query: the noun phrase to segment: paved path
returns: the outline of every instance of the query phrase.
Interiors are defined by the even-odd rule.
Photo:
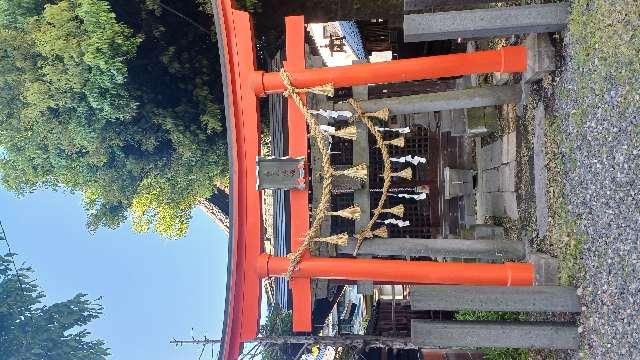
[[[514,132],[504,136],[504,137],[489,145],[481,147],[479,138],[476,142],[476,155],[478,174],[478,186],[477,199],[478,223],[483,223],[486,216],[493,216],[508,217],[514,219],[518,218],[517,202],[515,188],[516,150],[516,133]]]

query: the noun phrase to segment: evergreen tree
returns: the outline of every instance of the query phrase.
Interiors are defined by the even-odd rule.
[[[217,51],[209,33],[191,25],[172,13],[166,13],[156,0],[123,1],[87,0],[0,0],[0,148],[5,152],[0,161],[0,174],[6,189],[22,195],[40,188],[63,188],[84,193],[89,228],[117,227],[131,215],[136,231],[153,229],[174,239],[186,233],[192,207],[207,200],[217,186],[225,187],[228,182],[228,166],[223,121],[220,106],[222,99]],[[195,2],[171,1],[171,7],[190,18],[211,20]]]
[[[46,306],[42,304],[44,294],[30,277],[31,268],[18,268],[17,274],[12,266],[15,254],[0,255],[0,360],[105,360],[109,354],[103,340],[90,338],[90,333],[85,328],[91,321],[97,319],[102,314],[102,307],[96,302],[87,300],[85,294],[79,294],[69,300]]]

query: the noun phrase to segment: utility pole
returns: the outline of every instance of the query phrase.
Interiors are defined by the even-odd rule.
[[[206,337],[203,339],[181,340],[172,339],[169,344],[173,344],[177,346],[181,346],[186,344],[199,345],[207,345],[220,344],[222,340],[211,339],[207,339]]]
[[[343,335],[341,336],[268,336],[258,337],[247,342],[255,343],[274,344],[313,344],[335,346],[350,346],[358,348],[385,348],[408,349],[419,349],[420,347],[411,343],[411,338],[384,337],[380,336],[356,335]],[[201,345],[220,344],[221,340],[208,339],[179,340],[173,340],[169,342],[177,346],[187,344]]]

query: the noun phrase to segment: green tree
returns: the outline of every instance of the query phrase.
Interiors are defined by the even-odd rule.
[[[283,309],[279,307],[271,307],[268,311],[265,321],[260,328],[260,335],[263,337],[269,337],[288,336],[293,335],[292,324],[292,315],[291,311]],[[262,348],[260,352],[261,358],[267,360],[286,359],[291,357],[290,344],[277,344],[265,343],[260,345]]]
[[[182,19],[153,7],[153,1],[112,1],[115,9],[105,0],[18,1],[0,0],[0,131],[0,146],[6,153],[0,161],[0,172],[4,186],[20,195],[42,187],[61,188],[84,193],[89,228],[117,227],[132,214],[134,228],[141,231],[152,229],[171,237],[185,235],[192,208],[212,195],[216,185],[224,187],[228,184],[228,166],[221,111],[218,105],[222,102],[217,61],[210,34],[190,29]],[[184,5],[175,0],[171,5],[193,17],[203,13],[195,3]]]
[[[44,7],[45,1],[43,0],[22,0],[18,1],[4,0],[0,0],[0,26],[18,29],[24,28],[28,19],[41,13]]]
[[[137,101],[142,104],[141,112],[145,120],[160,125],[171,148],[156,152],[165,163],[157,167],[140,182],[136,196],[131,205],[134,228],[140,231],[152,228],[163,234],[178,237],[186,233],[193,206],[207,201],[217,188],[228,189],[229,179],[228,156],[221,103],[223,103],[219,60],[213,34],[202,29],[213,28],[212,18],[203,2],[171,0],[147,0],[134,3],[113,1],[115,13],[144,36],[135,60],[131,62],[129,86]]]
[[[0,360],[98,360],[105,359],[109,354],[104,341],[90,338],[90,333],[84,327],[102,314],[102,308],[97,302],[88,300],[85,294],[79,294],[68,300],[47,306],[42,304],[45,295],[30,277],[32,269],[27,267],[19,268],[16,274],[12,265],[15,254],[0,255]]]
[[[140,40],[132,36],[131,31],[117,22],[105,2],[97,0],[71,0],[45,6],[44,10],[39,16],[28,18],[24,31],[3,28],[1,47],[3,68],[7,67],[14,71],[0,74],[0,86],[7,90],[2,99],[2,121],[0,125],[1,145],[8,155],[0,163],[0,169],[5,187],[18,193],[30,192],[40,186],[54,187],[62,185],[74,191],[81,191],[91,194],[100,193],[105,208],[120,206],[126,210],[127,190],[132,194],[140,174],[130,170],[135,166],[126,152],[128,146],[133,147],[143,139],[142,131],[127,132],[135,110],[135,103],[127,93],[127,68],[124,61],[132,57]],[[121,213],[120,222],[126,217]],[[95,213],[103,209],[96,208]]]

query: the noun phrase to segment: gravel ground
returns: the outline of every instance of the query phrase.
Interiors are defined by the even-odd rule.
[[[640,226],[640,147],[638,142],[640,121],[640,110],[635,102],[624,111],[618,104],[617,85],[611,78],[606,86],[611,89],[607,98],[594,97],[578,100],[571,97],[558,101],[556,109],[563,120],[562,127],[565,137],[561,150],[565,160],[564,170],[566,174],[565,197],[570,213],[579,219],[580,229],[587,235],[582,250],[583,273],[578,278],[579,291],[585,308],[581,320],[581,326],[584,348],[592,359],[640,359]],[[576,88],[575,74],[567,70],[562,76],[558,85],[574,92]],[[571,121],[572,115],[580,111],[585,101],[592,104],[590,111],[583,111],[583,118],[578,121]]]
[[[573,0],[569,29],[553,39],[558,51],[558,71],[531,86],[531,95],[515,122],[519,140],[517,182],[520,219],[500,224],[511,237],[530,239],[534,250],[550,253],[560,260],[562,285],[577,287],[584,308],[579,317],[571,314],[538,314],[527,320],[578,321],[581,342],[580,351],[531,351],[530,359],[640,359],[640,7],[637,0]],[[535,194],[533,190],[534,166],[533,146],[536,108],[542,102],[546,111],[545,148],[548,174],[549,230],[545,236],[536,231]],[[509,121],[501,121],[501,127],[510,128]]]
[[[640,7],[635,0],[574,0],[569,30],[555,39],[558,55],[559,71],[532,86],[530,98],[518,123],[523,142],[520,161],[527,160],[531,149],[526,148],[532,143],[533,115],[540,101],[546,109],[547,169],[549,173],[549,199],[550,227],[549,234],[535,238],[531,245],[537,250],[547,252],[561,259],[561,284],[577,286],[584,309],[578,320],[582,348],[578,352],[558,351],[531,351],[531,359],[640,359],[640,55]],[[534,320],[572,321],[573,317],[567,314],[540,314]],[[522,212],[526,219],[536,218],[532,208]],[[520,181],[528,187],[521,200],[527,200],[531,188],[528,181]],[[523,175],[534,169],[523,163]]]
[[[640,56],[640,8],[631,1],[576,1],[570,32],[567,37],[565,58],[566,62],[555,83],[555,101],[549,104],[558,119],[561,131],[560,148],[564,178],[564,198],[569,213],[577,220],[578,228],[585,236],[582,246],[581,267],[574,280],[584,306],[579,322],[582,342],[582,355],[591,359],[640,359]],[[576,13],[579,9],[587,12]]]

